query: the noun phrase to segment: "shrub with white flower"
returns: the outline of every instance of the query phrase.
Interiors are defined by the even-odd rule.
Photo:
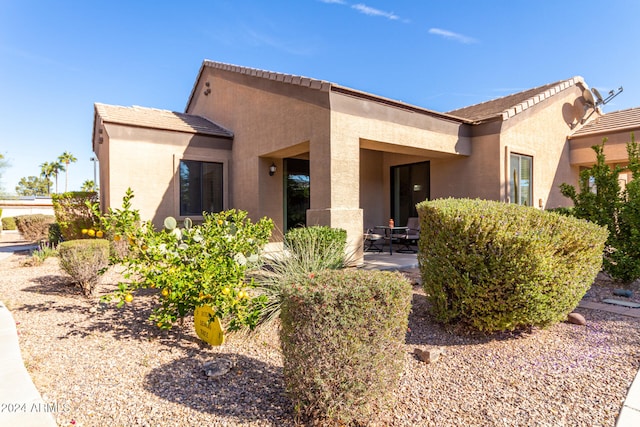
[[[202,225],[193,225],[191,220],[186,219],[182,228],[178,227],[177,221],[171,216],[164,221],[165,229],[157,232],[149,222],[139,229],[131,242],[130,253],[123,262],[126,267],[125,277],[132,281],[120,284],[114,295],[119,301],[119,307],[133,299],[126,295],[133,295],[139,288],[158,288],[158,305],[149,318],[160,328],[167,329],[180,322],[198,306],[207,305],[212,307],[227,332],[246,327],[254,328],[266,298],[255,293],[253,279],[247,278],[246,273],[259,265],[261,248],[268,242],[273,226],[272,219],[263,218],[253,224],[245,211],[230,210],[212,214],[205,213]]]

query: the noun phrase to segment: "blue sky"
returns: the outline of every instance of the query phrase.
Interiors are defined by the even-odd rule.
[[[640,89],[637,20],[640,15],[640,3],[636,0],[531,1],[457,0],[374,1],[324,0],[260,1],[256,0],[164,2],[160,1],[0,0],[0,151],[12,165],[4,171],[0,185],[11,194],[21,177],[40,174],[39,165],[69,151],[79,159],[69,169],[69,190],[78,190],[84,180],[93,179],[91,136],[94,103],[145,106],[183,112],[202,60],[206,59],[320,79],[443,112],[578,75],[604,94],[623,85],[625,91],[604,107],[605,112],[640,106]],[[64,190],[64,175],[58,186]]]

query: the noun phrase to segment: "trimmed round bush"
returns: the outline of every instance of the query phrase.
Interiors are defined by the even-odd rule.
[[[285,385],[298,416],[304,419],[346,425],[373,419],[377,410],[394,404],[393,395],[404,367],[404,343],[411,303],[412,289],[408,280],[398,273],[351,270],[326,270],[304,276],[300,280],[283,283],[280,339],[283,353]]]
[[[48,238],[49,226],[56,221],[54,215],[34,214],[30,214],[28,215],[22,215],[14,217],[15,223],[17,228],[24,239],[30,241],[46,240]]]
[[[78,240],[65,241],[59,244],[58,249],[60,265],[65,272],[70,275],[76,285],[80,287],[84,295],[88,297],[93,295],[98,281],[100,272],[108,266],[109,262],[110,245],[108,240],[104,239],[82,239]]]
[[[436,319],[444,323],[462,322],[484,332],[504,331],[531,326],[544,327],[566,319],[567,314],[574,309],[591,285],[602,265],[604,245],[608,234],[605,228],[586,221],[528,207],[490,201],[463,199],[441,199],[417,204],[421,227],[418,256],[424,288]]]
[[[16,222],[14,217],[3,217],[2,219],[1,217],[2,229],[5,230],[17,230]]]

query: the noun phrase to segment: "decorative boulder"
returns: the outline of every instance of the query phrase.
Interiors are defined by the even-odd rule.
[[[578,325],[586,325],[586,320],[581,314],[574,312],[573,312],[568,315],[567,321],[570,323]]]
[[[423,350],[419,348],[415,348],[414,353],[420,361],[424,362],[428,364],[432,363],[437,361],[444,352],[444,349],[440,348],[434,348]]]

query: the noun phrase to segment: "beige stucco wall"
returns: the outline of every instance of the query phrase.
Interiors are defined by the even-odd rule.
[[[276,236],[283,231],[283,158],[302,156],[309,159],[309,152],[316,154],[310,158],[311,182],[323,183],[322,175],[327,167],[325,148],[329,144],[330,118],[327,93],[281,82],[205,67],[199,80],[187,113],[204,116],[234,132],[234,147],[232,151],[230,174],[230,203],[235,208],[246,210],[255,219],[265,216],[272,218],[278,228]],[[328,197],[324,185],[311,185],[311,208],[326,208]],[[269,176],[268,169],[272,162],[278,167],[274,176]],[[212,92],[209,96],[204,95],[207,82]]]
[[[570,205],[571,201],[560,194],[559,187],[562,183],[576,184],[578,176],[578,168],[570,164],[569,143],[566,137],[572,130],[571,124],[576,121],[567,122],[569,118],[574,119],[566,111],[585,111],[581,106],[582,90],[581,86],[573,86],[505,121],[500,138],[500,155],[503,166],[500,170],[501,176],[501,200],[507,201],[509,196],[509,182],[508,171],[509,153],[516,153],[533,157],[533,203],[535,207],[550,208]]]
[[[120,207],[127,188],[131,188],[135,196],[132,202],[134,209],[139,209],[142,220],[152,220],[155,226],[160,228],[165,218],[170,215],[181,220],[179,209],[179,185],[178,168],[180,159],[223,163],[224,172],[229,170],[231,141],[227,139],[203,136],[186,133],[133,127],[104,123],[103,142],[99,144],[96,153],[101,164],[100,188],[109,190],[103,194],[105,206]],[[227,174],[222,179],[227,189],[229,180]],[[225,197],[224,204],[225,208],[229,208],[229,200]],[[197,216],[191,218],[197,220],[202,218]]]
[[[590,166],[596,163],[596,157],[595,153],[591,147],[602,144],[604,138],[608,139],[605,144],[604,152],[607,163],[616,164],[625,164],[628,160],[626,144],[631,141],[631,132],[635,135],[640,135],[640,128],[632,128],[622,132],[604,133],[594,135],[575,137],[570,140],[570,160],[572,165],[577,166]]]

